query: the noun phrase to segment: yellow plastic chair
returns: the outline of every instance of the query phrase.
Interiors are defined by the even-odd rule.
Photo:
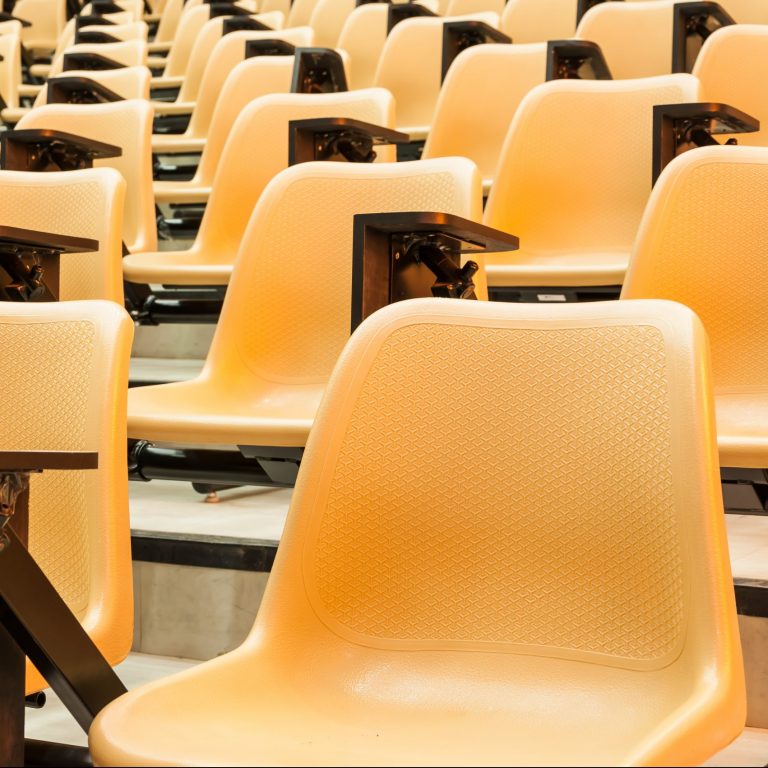
[[[768,318],[764,293],[765,276],[764,240],[761,223],[766,213],[766,197],[762,192],[768,182],[768,149],[752,147],[707,147],[687,153],[671,162],[659,178],[643,219],[621,298],[658,297],[683,302],[699,315],[709,336],[712,353],[712,371],[721,466],[768,469],[768,370],[763,352]]]
[[[31,51],[47,54],[55,49],[59,38],[67,22],[66,9],[66,0],[17,0],[13,8],[14,15],[31,23],[31,27],[25,27],[21,35],[23,44]]]
[[[125,450],[125,404],[133,324],[123,308],[109,301],[69,301],[50,303],[21,304],[6,302],[0,304],[0,356],[9,375],[3,378],[0,418],[5,426],[0,443],[2,450],[40,450],[99,451],[98,470],[50,472],[30,478],[29,551],[110,664],[116,665],[128,655],[133,637],[132,571]],[[27,662],[27,695],[48,686],[38,672]]]
[[[181,15],[176,33],[171,42],[162,76],[155,78],[158,85],[175,85],[180,86],[195,45],[196,39],[203,27],[210,20],[210,9],[206,4],[190,7]]]
[[[12,123],[19,108],[19,90],[21,83],[21,45],[19,36],[13,33],[8,33],[0,36],[0,78],[0,117],[4,123]]]
[[[126,281],[144,284],[186,285],[224,285],[228,283],[248,221],[261,194],[269,181],[288,164],[289,144],[288,121],[322,117],[346,117],[387,127],[394,125],[394,103],[391,94],[379,88],[334,94],[278,94],[266,95],[249,102],[235,120],[213,170],[210,197],[199,231],[191,249],[139,254],[126,257],[123,264]],[[380,148],[376,152],[385,159],[394,160],[394,151]],[[202,196],[173,197],[180,202],[199,202]],[[202,158],[210,165],[205,150]]]
[[[768,24],[768,6],[761,0],[718,0],[719,4],[732,16],[737,23],[742,24]]]
[[[152,122],[152,109],[146,100],[126,100],[118,102],[99,104],[46,104],[32,110],[18,122],[18,129],[53,129],[118,146],[123,150],[120,157],[94,161],[96,167],[112,167],[119,171],[126,180],[128,190],[126,200],[123,239],[128,250],[133,253],[157,250],[157,237],[152,184],[151,130]]]
[[[527,288],[620,286],[652,184],[652,105],[699,101],[699,81],[691,75],[679,74],[653,78],[617,81],[557,80],[537,86],[523,99],[507,135],[485,213],[485,224],[520,236],[521,249],[511,254],[490,254],[486,260],[489,286]]]
[[[577,38],[597,43],[601,48],[614,78],[619,79],[648,77],[672,72],[673,30],[673,10],[677,0],[644,0],[636,2],[603,2],[589,10],[582,19],[576,31]]]
[[[348,17],[356,7],[356,0],[317,0],[308,24],[314,29],[316,45],[321,47],[336,48],[341,31]]]
[[[181,134],[153,134],[153,148],[156,153],[200,152],[206,144],[213,120],[220,109],[230,115],[234,109],[223,98],[226,81],[237,65],[245,59],[246,40],[279,39],[298,47],[312,46],[313,40],[313,30],[308,26],[276,32],[256,31],[244,31],[234,32],[219,38],[211,52],[205,57],[206,63],[202,73],[196,100],[192,103],[181,101],[189,94],[183,87],[172,111],[165,104],[154,102],[156,111],[162,114],[192,112],[186,131]],[[270,92],[272,79],[268,78],[261,84],[251,82],[247,87],[258,87],[258,95]],[[235,98],[239,105],[243,101],[228,88],[227,99]],[[290,90],[290,78],[284,90]],[[294,58],[291,57],[291,73]]]
[[[288,27],[297,26],[302,26],[309,25],[315,8],[319,0],[292,0],[290,9],[287,20]]]
[[[224,305],[204,370],[198,378],[184,383],[147,387],[130,392],[129,437],[212,446],[246,445],[303,447],[328,378],[349,335],[351,310],[353,215],[357,213],[415,210],[445,211],[478,221],[481,214],[480,178],[473,164],[462,157],[410,163],[355,164],[337,163],[304,163],[282,171],[265,188],[247,226],[229,284]]]
[[[129,23],[112,25],[107,28],[98,25],[83,27],[81,32],[102,32],[110,35],[120,41],[132,40],[137,39],[147,41],[148,29],[147,24],[143,21],[135,21]]]
[[[522,43],[545,42],[550,40],[571,38],[575,35],[578,0],[508,0],[501,15],[500,28],[503,32],[512,38],[514,43]]]
[[[380,56],[387,38],[387,29],[389,6],[385,3],[369,3],[358,7],[347,17],[339,36],[338,46],[349,54],[351,61],[351,68],[349,85],[350,89],[365,88],[373,86]]]
[[[206,137],[188,141],[187,151],[202,152],[194,177],[190,181],[162,180],[153,182],[156,203],[205,203],[208,199],[221,156],[235,121],[252,100],[273,93],[289,93],[294,65],[294,57],[256,57],[242,62],[236,66],[226,80]],[[156,145],[159,150],[168,151],[170,143]],[[246,147],[240,147],[238,151],[243,152]],[[287,162],[287,155],[280,160]]]
[[[125,67],[111,70],[71,70],[49,79],[35,101],[35,107],[47,102],[47,85],[59,79],[74,77],[80,77],[94,81],[104,86],[125,99],[149,99],[151,78],[150,70],[145,67]]]
[[[720,494],[705,331],[691,311],[668,302],[615,302],[550,309],[478,302],[428,299],[399,303],[374,314],[356,333],[338,362],[312,432],[272,574],[253,631],[235,652],[124,695],[101,711],[90,730],[90,750],[98,765],[699,765],[743,730],[746,704],[742,659]],[[454,420],[458,397],[464,419]]]
[[[16,20],[10,20],[6,21],[0,22],[0,36],[8,34],[14,34],[20,37],[22,28],[21,22]]]
[[[81,254],[65,254],[61,259],[59,298],[64,301],[106,299],[123,306],[123,287],[121,235],[125,200],[125,181],[113,168],[94,168],[78,171],[43,173],[0,171],[0,220],[4,225],[95,240],[99,243],[97,251]]]
[[[387,38],[383,48],[374,80],[376,86],[390,90],[396,98],[398,129],[410,135],[412,140],[425,139],[433,119],[441,85],[443,33],[443,24],[448,21],[469,20],[482,21],[492,27],[498,27],[498,14],[482,13],[464,16],[439,18],[419,17],[405,20],[396,25]]]
[[[445,16],[452,16],[469,14],[483,12],[493,12],[500,15],[503,11],[505,6],[506,0],[450,0],[445,11]]]
[[[697,58],[693,73],[701,81],[701,96],[703,101],[721,102],[737,108],[760,120],[760,130],[753,133],[738,134],[738,144],[763,146],[768,145],[768,95],[764,86],[765,78],[768,73],[768,26],[751,24],[737,24],[719,29],[710,36],[704,44]]]
[[[145,66],[147,58],[147,44],[145,40],[133,39],[114,43],[106,43],[94,44],[84,43],[71,45],[63,51],[61,56],[57,57],[52,63],[49,76],[53,77],[63,72],[63,58],[67,53],[97,54],[113,61],[120,65],[128,67],[135,66]]]
[[[490,190],[508,129],[523,98],[532,88],[546,81],[547,46],[544,42],[518,45],[481,45],[472,47],[460,54],[450,67],[440,92],[431,129],[426,141],[422,155],[424,159],[457,155],[468,157],[477,164],[483,179],[485,194]]]

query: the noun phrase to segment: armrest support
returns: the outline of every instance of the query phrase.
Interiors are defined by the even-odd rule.
[[[63,55],[63,71],[73,70],[96,71],[124,68],[124,65],[100,54],[92,53],[74,53],[70,52]]]
[[[210,0],[205,0],[210,7],[210,18],[222,17],[241,16],[246,17],[251,15],[252,11],[241,7],[233,3],[221,2],[210,2]]]
[[[11,13],[4,12],[0,12],[0,22],[12,21],[16,21],[20,22],[23,28],[28,28],[32,26],[31,22],[14,15]]]
[[[672,72],[691,72],[701,46],[711,33],[723,26],[735,24],[735,20],[716,2],[706,1],[702,2],[687,2],[677,3],[674,7],[673,38],[673,59]]]
[[[348,91],[348,86],[343,61],[340,54],[336,50],[325,48],[297,48],[295,54],[295,61],[292,79],[291,93],[335,93]]]
[[[359,214],[354,216],[352,322],[352,332],[367,317],[378,309],[400,300],[432,296],[452,298],[476,299],[473,278],[479,268],[475,261],[462,262],[464,254],[514,251],[519,248],[519,239],[512,235],[450,214],[430,212],[399,212],[379,214]]]
[[[6,170],[41,171],[60,171],[75,170],[92,167],[93,160],[120,157],[123,149],[116,146],[63,132],[46,129],[9,130],[0,136],[0,166]]]
[[[122,101],[123,97],[100,83],[90,79],[78,76],[59,76],[48,80],[47,89],[47,103],[86,104],[104,103]]]
[[[376,159],[376,153],[372,147],[393,144],[408,143],[409,135],[391,129],[348,118],[320,118],[289,121],[289,165],[320,160],[346,159],[348,162],[369,163]]]
[[[510,37],[484,22],[474,20],[464,21],[446,22],[443,26],[442,57],[442,67],[441,82],[444,80],[450,66],[457,56],[463,51],[476,45],[487,43],[497,43],[508,44],[513,41]]]
[[[54,301],[58,299],[59,285],[59,263],[61,254],[92,252],[98,250],[98,242],[94,240],[4,226],[0,226],[0,290],[7,299],[13,301]]]
[[[223,23],[222,36],[229,34],[236,31],[273,31],[272,28],[260,21],[250,16],[244,16],[236,15],[224,19]]]
[[[76,30],[89,26],[115,26],[113,21],[106,19],[102,16],[97,14],[90,14],[86,15],[76,16],[75,23]]]
[[[427,16],[434,17],[438,15],[423,5],[409,4],[390,4],[388,11],[387,35],[400,22],[410,18]],[[362,2],[358,1],[358,5],[364,4]]]
[[[675,157],[692,148],[719,144],[714,136],[721,134],[748,133],[759,130],[760,124],[758,120],[743,112],[728,105],[716,103],[690,103],[688,104],[655,105],[653,113],[653,185],[666,166]],[[727,144],[735,144],[737,139],[729,139]]]
[[[259,40],[246,40],[245,45],[245,58],[250,58],[260,56],[293,56],[296,51],[296,47],[286,41],[278,39],[261,39]]]
[[[577,40],[559,40],[547,42],[547,66],[546,77],[547,81],[558,79],[585,79],[608,80],[613,79],[608,65],[599,46],[593,42]]]
[[[74,40],[75,44],[79,44],[83,43],[90,44],[99,44],[120,42],[120,40],[112,35],[102,31],[84,28],[75,31],[75,36]]]

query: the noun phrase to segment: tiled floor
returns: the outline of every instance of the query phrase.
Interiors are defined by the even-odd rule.
[[[26,737],[31,738],[83,746],[87,744],[86,736],[75,722],[55,695],[49,691],[47,705],[41,710],[27,710]],[[118,674],[128,689],[165,677],[193,666],[195,662],[184,660],[136,654],[132,655],[116,669]],[[714,768],[728,768],[732,766],[764,766],[768,761],[768,730],[747,729],[739,739],[704,765]]]

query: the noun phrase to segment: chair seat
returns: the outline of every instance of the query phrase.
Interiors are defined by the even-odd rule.
[[[727,391],[717,392],[715,399],[718,439],[721,466],[726,467],[756,468],[764,469],[768,468],[768,389],[764,387],[753,387],[733,392]]]
[[[214,263],[205,260],[205,255],[194,249],[180,251],[166,251],[136,254],[132,254],[123,258],[123,271],[125,279],[129,282],[140,284],[188,285],[195,286],[218,285],[227,285],[231,276],[233,267],[232,263]]]
[[[188,137],[183,134],[152,134],[152,148],[153,152],[161,154],[166,153],[202,153],[208,139],[195,137]]]
[[[171,202],[184,204],[187,203],[207,203],[211,193],[211,185],[198,185],[194,183],[194,179],[189,181],[155,181],[153,187],[155,198],[157,203],[166,203]]]
[[[324,390],[324,384],[298,385],[284,385],[233,376],[225,381],[212,381],[203,376],[192,381],[131,389],[129,393],[128,416],[128,435],[133,438],[188,444],[219,445],[256,445],[288,447],[304,447]]]
[[[330,641],[331,669],[326,669],[329,651],[326,644],[316,649],[324,660],[276,658],[241,649],[199,667],[131,692],[110,705],[96,719],[90,731],[90,747],[95,764],[118,766],[171,765],[338,765],[643,765],[644,754],[627,754],[627,745],[653,741],[652,707],[644,705],[643,694],[649,681],[632,671],[521,656],[490,653],[476,664],[476,696],[471,703],[450,696],[452,654],[430,660],[435,672],[442,671],[443,680],[413,675],[413,654],[404,653],[403,663],[383,665],[372,679],[355,679],[356,663],[377,653],[360,647],[351,662],[333,658],[335,647]],[[568,675],[568,686],[547,684],[554,667]],[[505,678],[519,681],[513,688],[499,683],[493,672],[501,667]],[[377,686],[377,696],[369,695],[371,686]],[[667,753],[668,760],[685,758]],[[591,695],[600,686],[600,695]]]
[[[533,253],[522,249],[513,253],[489,254],[485,256],[486,268],[489,286],[528,287],[539,287],[560,286],[565,287],[622,285],[629,260],[629,252],[590,253]]]

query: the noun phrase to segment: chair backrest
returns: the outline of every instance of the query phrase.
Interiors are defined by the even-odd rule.
[[[21,22],[16,20],[10,20],[8,21],[0,22],[0,36],[8,34],[14,34],[20,37],[22,28]]]
[[[260,12],[264,13],[266,12],[277,11],[282,12],[287,20],[292,4],[292,0],[262,0],[260,7]]]
[[[150,70],[146,67],[127,67],[110,70],[71,70],[49,79],[48,84],[58,78],[73,77],[82,77],[98,83],[108,88],[125,99],[148,99],[150,94],[151,76]],[[35,102],[35,106],[46,103],[47,97],[47,84],[41,90]]]
[[[316,4],[310,18],[309,24],[315,31],[316,45],[323,47],[335,48],[338,44],[339,36],[347,18],[356,7],[356,0],[317,0]]]
[[[546,80],[547,45],[543,42],[517,45],[479,45],[462,52],[450,67],[440,92],[432,125],[422,156],[426,158],[457,155],[468,157],[476,163],[484,179],[492,179],[496,171],[502,147],[510,125],[522,98],[534,87]]]
[[[193,248],[219,263],[234,263],[247,225],[254,208],[269,181],[288,165],[289,146],[288,125],[291,120],[325,117],[346,117],[387,127],[394,127],[394,102],[390,93],[382,89],[369,89],[333,94],[271,94],[250,101],[239,114],[230,132],[216,167],[212,192]],[[385,155],[386,149],[378,148],[377,153]],[[391,152],[388,160],[395,160]]]
[[[90,54],[96,54],[109,59],[124,67],[147,66],[147,44],[145,40],[134,39],[113,43],[85,43],[72,45],[65,49],[62,54],[53,60],[49,76],[55,76],[62,73],[64,56],[69,53]]]
[[[583,17],[576,31],[577,38],[594,42],[600,46],[613,76],[617,79],[647,77],[666,74],[672,72],[674,7],[676,0],[643,0],[638,2],[603,2],[590,9]]]
[[[324,384],[350,334],[351,312],[353,217],[356,213],[413,210],[443,211],[476,220],[481,216],[481,185],[475,166],[463,157],[408,163],[357,164],[337,163],[305,163],[284,170],[267,185],[249,221],[229,285],[223,309],[202,376],[243,383],[257,379],[284,382],[286,386]]]
[[[613,253],[630,251],[652,187],[652,105],[698,101],[698,80],[691,75],[679,74],[653,78],[619,81],[556,80],[535,87],[522,101],[505,140],[495,180],[485,212],[485,223],[520,236],[522,247],[529,253]]]
[[[555,39],[571,39],[575,34],[578,0],[508,0],[501,15],[500,28],[504,33],[511,37],[514,43],[544,42]]]
[[[0,99],[4,103],[3,106],[14,109],[19,107],[18,89],[21,82],[21,43],[18,35],[11,33],[0,36],[0,84]]]
[[[762,351],[768,338],[768,302],[765,295],[766,275],[764,222],[768,213],[768,149],[753,147],[710,147],[688,152],[670,163],[658,180],[641,224],[621,298],[669,298],[687,305],[700,316],[711,343],[715,392],[746,391],[755,385],[764,388],[768,378],[768,364]]]
[[[383,48],[375,77],[375,84],[391,91],[395,97],[397,106],[397,122],[399,127],[423,129],[431,125],[441,85],[443,33],[443,26],[447,21],[470,20],[482,21],[493,27],[498,27],[498,14],[481,13],[458,17],[418,17],[399,22],[389,34]]]
[[[611,744],[600,757],[612,765],[695,764],[734,738],[744,726],[746,695],[719,481],[705,332],[689,309],[667,302],[607,302],[552,308],[530,305],[427,299],[396,304],[374,314],[356,332],[336,366],[308,442],[278,554],[254,629],[243,650],[267,669],[293,670],[314,660],[312,686],[334,704],[371,712],[365,705],[394,708],[390,693],[411,680],[418,712],[438,713],[443,728],[451,721],[484,738],[482,759],[503,764],[513,748],[523,764],[568,762],[577,741],[581,761],[596,749],[578,735],[606,718],[634,689],[630,715],[611,727]],[[510,722],[536,728],[544,710],[572,737],[544,747],[523,728],[508,738],[499,735]],[[441,757],[464,765],[477,757],[477,745],[458,735]],[[424,730],[397,723],[402,740],[424,738]],[[349,690],[355,680],[377,681],[363,690]],[[586,697],[597,709],[579,708]],[[459,402],[463,419],[452,420]]]
[[[768,26],[752,24],[737,24],[720,28],[706,40],[697,58],[692,74],[700,79],[702,100],[729,104],[759,119],[761,128],[757,132],[738,134],[738,144],[762,146],[768,145],[768,94],[764,86],[768,75]]]
[[[123,308],[105,300],[29,304],[3,303],[0,307],[0,358],[7,373],[0,388],[0,447],[5,450],[46,450],[99,451],[99,469],[86,471],[48,472],[30,478],[29,551],[110,663],[117,664],[129,654],[133,635],[133,607],[127,477],[125,470],[126,398],[133,323]],[[48,686],[28,662],[27,687],[28,694]]]
[[[167,0],[161,14],[155,37],[155,41],[159,43],[171,43],[174,39],[181,19],[184,6],[184,0]]]
[[[725,11],[731,15],[738,24],[768,24],[768,6],[761,0],[718,0],[719,5],[724,8]]]
[[[197,38],[204,26],[210,20],[210,8],[206,3],[183,10],[179,21],[178,27],[166,60],[166,64],[163,75],[171,77],[175,77],[184,75],[193,52]]]
[[[506,0],[450,0],[445,11],[445,16],[451,16],[469,14],[483,12],[493,12],[499,14],[503,12],[505,6]]]
[[[13,7],[13,15],[30,22],[31,26],[24,28],[21,35],[22,43],[32,50],[52,51],[56,47],[57,41],[67,22],[66,9],[66,0],[17,0]]]
[[[387,31],[389,4],[383,3],[369,3],[358,7],[348,15],[339,36],[338,47],[347,51],[351,59],[350,88],[364,88],[373,86],[380,56],[387,38]]]
[[[92,239],[98,241],[98,250],[91,253],[64,255],[61,260],[60,283],[60,297],[63,301],[105,299],[123,305],[122,245],[121,237],[125,199],[125,180],[111,167],[76,171],[44,173],[0,171],[0,220],[8,226]]]
[[[294,64],[294,56],[267,56],[247,59],[237,64],[225,81],[207,132],[207,140],[194,179],[197,184],[207,185],[211,184],[229,135],[238,116],[252,100],[272,93],[288,93],[291,87]]]
[[[319,0],[292,0],[287,22],[288,26],[302,26],[310,24],[313,12]]]
[[[40,128],[59,130],[121,147],[123,154],[119,157],[94,161],[96,167],[112,167],[119,171],[127,182],[123,239],[128,250],[134,253],[157,250],[157,238],[152,180],[151,136],[153,111],[147,100],[136,99],[102,104],[45,104],[30,111],[17,124],[17,129]]]
[[[132,40],[136,39],[143,40],[147,40],[148,31],[148,27],[146,23],[142,21],[136,21],[128,23],[111,25],[107,28],[98,25],[83,27],[81,31],[86,32],[102,32],[111,36],[120,41]]]
[[[283,40],[297,47],[308,47],[313,45],[313,30],[309,27],[299,27],[274,32],[260,31],[241,31],[231,33],[220,38],[208,56],[202,75],[196,102],[186,133],[190,136],[199,137],[207,137],[215,110],[222,109],[230,110],[222,100],[222,96],[226,81],[236,66],[245,59],[246,40],[277,39]]]

